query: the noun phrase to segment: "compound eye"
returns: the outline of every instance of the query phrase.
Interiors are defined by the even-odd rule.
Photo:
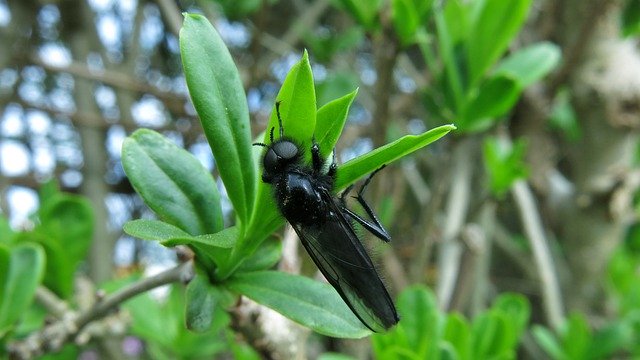
[[[283,141],[278,143],[274,144],[273,149],[276,154],[281,158],[287,160],[295,159],[298,155],[299,150],[296,144],[292,142],[288,141]]]
[[[263,164],[265,169],[270,170],[275,170],[278,166],[278,156],[273,148],[269,148],[266,153],[263,160]]]

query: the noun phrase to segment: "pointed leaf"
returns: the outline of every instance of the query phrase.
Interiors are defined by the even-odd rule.
[[[352,92],[342,97],[329,102],[317,110],[317,121],[315,131],[315,138],[320,148],[320,153],[323,158],[327,158],[332,152],[341,134],[347,119],[349,109],[358,92],[358,88]]]
[[[349,161],[343,165],[339,167],[338,172],[335,189],[337,191],[345,188],[363,176],[370,173],[383,165],[388,164],[400,158],[418,150],[437,140],[456,128],[454,125],[444,125],[428,131],[419,135],[407,135],[393,142],[378,148],[366,154]]]
[[[290,319],[310,328],[318,333],[333,337],[348,338],[361,338],[372,333],[361,323],[331,286],[305,277],[273,271],[261,271],[257,272],[237,274],[226,283],[229,289],[246,296],[253,300],[277,311]]]
[[[180,34],[180,46],[186,81],[193,104],[200,117],[205,134],[212,149],[218,169],[236,213],[241,223],[245,225],[252,210],[256,187],[256,170],[253,166],[248,108],[242,83],[236,67],[228,50],[217,32],[204,16],[193,14],[186,14]]]
[[[306,160],[310,160],[310,149],[316,123],[316,107],[315,90],[311,68],[306,50],[300,61],[290,69],[275,100],[280,102],[280,113],[283,124],[285,137],[294,138],[305,151]],[[272,190],[270,186],[260,181],[258,187],[258,197],[254,211],[251,217],[251,223],[246,235],[248,251],[250,253],[276,228],[284,222],[278,214],[272,195]],[[279,139],[279,126],[275,104],[264,137],[263,143],[269,144],[271,131],[273,128],[274,140]],[[263,148],[260,158],[264,152]]]
[[[553,70],[559,63],[561,59],[561,51],[558,46],[549,42],[540,42],[518,50],[501,61],[498,65],[495,71],[496,74],[504,73],[515,79],[519,82],[521,88],[525,88],[543,78]]]

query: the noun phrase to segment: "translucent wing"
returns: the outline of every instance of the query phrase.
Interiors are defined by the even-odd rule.
[[[324,190],[321,195],[331,209],[325,221],[315,225],[292,224],[302,243],[313,260],[323,274],[359,319],[370,329],[375,332],[384,331],[397,323],[399,319],[394,305],[383,283],[379,277],[371,260],[357,236],[351,224],[334,201],[333,196]]]

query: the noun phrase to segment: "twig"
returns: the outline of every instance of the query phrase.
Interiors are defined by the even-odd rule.
[[[43,286],[39,286],[36,290],[35,297],[36,300],[47,309],[47,311],[60,320],[64,315],[69,312],[69,307],[67,303],[59,298],[58,296],[47,288]]]
[[[527,183],[523,180],[517,180],[510,190],[519,210],[520,217],[524,227],[525,232],[532,248],[537,270],[541,281],[543,301],[543,305],[547,321],[553,328],[558,329],[562,322],[564,317],[564,313],[559,285],[553,261],[545,235],[539,214],[537,210],[534,197]]]
[[[472,171],[472,161],[471,156],[475,152],[471,151],[473,144],[472,139],[465,139],[454,149],[453,162],[453,171],[451,177],[451,186],[447,201],[446,221],[444,226],[438,261],[439,263],[437,295],[441,307],[447,309],[454,292],[459,269],[462,249],[457,237],[465,221],[469,206]]]
[[[193,261],[188,261],[156,275],[141,280],[117,291],[98,302],[91,308],[79,313],[69,311],[61,316],[61,320],[49,324],[40,330],[32,334],[25,339],[8,344],[8,348],[11,358],[20,359],[29,359],[46,353],[60,350],[64,344],[77,336],[83,328],[93,321],[105,316],[112,310],[125,301],[137,295],[157,287],[177,282],[188,282],[194,275]]]

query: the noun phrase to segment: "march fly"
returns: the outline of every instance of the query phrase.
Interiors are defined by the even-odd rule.
[[[255,143],[266,148],[263,158],[263,168],[262,181],[271,185],[279,211],[292,226],[310,256],[322,273],[362,323],[374,332],[385,331],[397,323],[399,318],[392,300],[355,231],[353,226],[355,221],[377,237],[386,242],[390,242],[390,237],[364,199],[363,194],[372,177],[379,169],[370,175],[354,197],[365,211],[368,220],[347,208],[345,199],[352,187],[347,188],[340,197],[332,196],[338,167],[333,159],[327,171],[323,172],[325,161],[321,156],[319,146],[314,139],[311,149],[311,164],[304,164],[302,147],[293,139],[285,136],[279,109],[280,102],[276,102],[276,111],[279,124],[279,138],[274,140],[274,127],[270,131],[270,144]]]

